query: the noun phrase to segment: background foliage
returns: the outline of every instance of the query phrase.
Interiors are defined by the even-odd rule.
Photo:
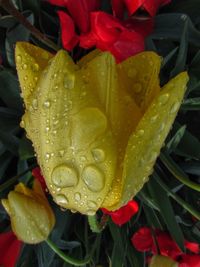
[[[161,85],[181,71],[188,70],[190,76],[190,80],[185,99],[181,107],[179,114],[162,150],[161,155],[156,164],[154,172],[149,181],[137,195],[136,199],[140,204],[140,212],[121,228],[117,226],[109,220],[105,229],[100,233],[96,234],[91,231],[88,222],[87,217],[64,211],[54,204],[49,195],[49,200],[54,209],[56,216],[56,225],[51,235],[51,239],[55,242],[58,247],[74,257],[81,258],[94,247],[93,263],[86,266],[109,266],[118,267],[125,266],[140,267],[145,266],[145,255],[136,251],[131,244],[130,238],[136,230],[145,225],[169,231],[180,248],[184,249],[183,242],[185,238],[200,244],[200,222],[196,219],[200,213],[200,127],[200,4],[200,0],[174,0],[171,4],[162,9],[156,17],[156,23],[154,31],[146,40],[146,49],[155,51],[163,57],[161,76]],[[4,198],[19,180],[29,184],[32,179],[31,170],[36,164],[34,153],[30,142],[26,137],[24,132],[19,125],[20,119],[23,113],[23,105],[16,73],[14,58],[14,44],[18,41],[28,41],[52,51],[37,39],[13,17],[4,10],[0,8],[0,52],[3,63],[0,67],[0,198]],[[59,22],[54,7],[45,1],[37,0],[12,0],[13,4],[27,19],[31,23],[61,48]],[[62,262],[44,242],[36,246],[24,245],[17,267],[40,267],[73,266]],[[0,232],[8,230],[10,226],[9,218],[0,205]],[[109,1],[102,1],[104,9],[110,10]],[[100,211],[98,216],[102,215]]]

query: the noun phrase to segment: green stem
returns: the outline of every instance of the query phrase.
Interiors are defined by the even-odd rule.
[[[103,214],[100,222],[98,222],[96,215],[90,216],[88,216],[88,221],[91,231],[95,233],[99,233],[104,229],[106,225],[108,220],[108,216],[104,214]]]
[[[94,254],[94,249],[96,248],[97,238],[96,240],[92,250],[90,256],[87,257],[83,260],[81,260],[75,259],[67,255],[62,251],[49,239],[48,239],[45,241],[54,252],[67,263],[69,263],[75,266],[83,266],[90,262],[92,258],[93,252]]]
[[[200,212],[199,212],[192,207],[191,205],[186,202],[181,198],[177,195],[171,191],[171,190],[160,178],[155,172],[153,175],[153,176],[155,180],[168,194],[168,196],[172,197],[175,201],[191,214],[196,218],[199,220],[200,220]]]
[[[174,176],[176,178],[185,185],[186,185],[196,191],[200,192],[200,185],[191,181],[186,174],[182,172],[182,171],[169,156],[163,153],[161,153],[159,157],[163,163],[167,168]]]
[[[55,51],[58,51],[59,49],[56,45],[43,34],[30,23],[15,7],[9,0],[0,0],[0,6],[1,6],[11,15],[18,21],[26,28],[31,32],[33,36],[34,36],[40,41]]]
[[[4,183],[0,185],[0,193],[1,193],[6,189],[15,183],[16,183],[19,178],[24,175],[28,172],[32,170],[34,168],[38,166],[39,165],[35,164],[33,165],[27,169],[23,172],[11,178],[7,181]]]

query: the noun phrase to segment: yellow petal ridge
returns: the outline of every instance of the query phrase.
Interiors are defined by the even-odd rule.
[[[22,92],[22,95],[24,99],[25,105],[28,106],[29,102],[29,98],[32,93],[35,89],[36,87],[42,71],[45,69],[48,64],[49,60],[53,57],[53,55],[45,50],[35,46],[26,42],[17,42],[16,45],[15,52],[15,56],[16,66],[20,83]]]
[[[184,96],[188,79],[188,74],[184,72],[178,75],[167,83],[161,91],[159,95],[154,99],[135,130],[130,137],[126,151],[123,166],[123,171],[122,184],[123,186],[119,202],[112,206],[107,206],[103,205],[103,207],[114,210],[124,205],[143,187],[144,183],[148,181],[148,176],[152,173],[155,162],[166,137],[170,130],[178,111]]]

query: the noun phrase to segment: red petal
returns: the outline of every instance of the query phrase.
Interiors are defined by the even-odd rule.
[[[184,254],[181,256],[181,260],[179,262],[179,267],[200,267],[200,255],[192,255]]]
[[[90,12],[94,11],[98,9],[100,5],[100,1],[98,0],[76,0],[76,5],[74,1],[75,0],[67,0],[66,2],[66,6],[75,23],[83,34],[89,31],[90,27]]]
[[[167,4],[171,2],[171,0],[146,0],[143,5],[143,6],[146,10],[151,16],[155,16],[160,6]]]
[[[41,185],[44,192],[46,192],[47,187],[46,184],[45,180],[42,174],[41,175],[41,171],[39,167],[37,167],[32,170],[32,174],[34,177],[35,178],[39,181]]]
[[[200,249],[199,244],[198,244],[194,242],[190,242],[186,240],[185,240],[184,244],[187,249],[194,253],[198,254],[200,251]]]
[[[120,226],[124,224],[130,220],[132,216],[134,216],[138,211],[138,207],[139,209],[137,202],[133,200],[134,201],[129,201],[128,204],[115,211],[109,211],[106,209],[102,209],[102,211],[106,214],[110,215],[112,219],[112,221],[116,224]]]
[[[144,51],[144,38],[139,34],[135,32],[131,32],[127,30],[122,32],[118,39],[109,50],[115,57],[118,63],[140,52]]]
[[[62,41],[63,47],[67,50],[71,51],[76,45],[78,42],[78,36],[76,35],[73,21],[69,15],[62,11],[58,11],[57,13],[58,13],[60,21],[62,34]]]
[[[67,5],[66,4],[67,0],[47,0],[53,5],[55,5],[63,7]]]
[[[112,0],[112,4],[113,14],[114,16],[120,19],[123,19],[124,16],[125,4],[123,0]]]
[[[137,9],[138,9],[142,6],[145,1],[146,0],[124,0],[125,3],[128,10],[129,15],[131,15],[137,11]],[[157,0],[152,0],[152,5],[154,5],[154,1],[155,1]]]
[[[131,241],[133,245],[137,250],[143,252],[152,250],[151,249],[153,244],[153,240],[151,232],[151,229],[147,227],[142,227],[132,236]]]
[[[153,30],[154,24],[154,20],[153,18],[139,17],[132,17],[123,22],[123,25],[128,29],[132,31],[138,32],[140,34],[144,37],[148,36]]]
[[[170,257],[176,260],[176,258],[182,254],[182,252],[175,242],[168,233],[157,230],[156,233],[156,237],[157,241],[160,251],[161,255]],[[155,244],[154,243],[152,247],[152,251],[155,255],[157,253],[157,249]]]
[[[91,28],[92,32],[96,35],[97,40],[102,41],[100,42],[112,43],[116,40],[121,32],[125,29],[121,23],[116,19],[112,16],[104,12],[92,12],[91,15]]]
[[[2,265],[5,267],[14,267],[16,263],[20,253],[20,250],[22,246],[22,242],[16,239],[15,234],[14,236],[13,232],[9,232],[5,233],[1,233],[0,236],[0,265]]]

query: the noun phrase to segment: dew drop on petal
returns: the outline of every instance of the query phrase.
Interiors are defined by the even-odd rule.
[[[56,186],[61,187],[68,187],[75,186],[78,182],[78,178],[76,170],[72,167],[71,167],[66,164],[62,164],[54,168],[54,169],[51,176],[52,180],[52,181]]]
[[[90,190],[94,192],[98,192],[98,191],[102,190],[105,184],[105,180],[104,173],[98,168],[94,165],[89,165],[85,167],[82,173],[82,178],[85,183]]]

